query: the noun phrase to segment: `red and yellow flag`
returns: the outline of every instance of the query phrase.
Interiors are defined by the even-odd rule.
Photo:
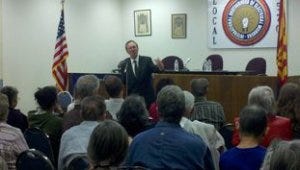
[[[280,0],[279,25],[278,35],[277,50],[277,67],[278,69],[277,74],[279,85],[280,88],[287,80],[288,74],[288,65],[287,61],[288,57],[287,52],[287,34],[286,25],[285,8],[284,4],[285,4],[284,0]]]

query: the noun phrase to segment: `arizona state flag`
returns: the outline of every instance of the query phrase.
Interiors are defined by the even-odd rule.
[[[288,73],[288,65],[287,61],[288,57],[287,52],[287,37],[286,22],[284,0],[280,0],[279,25],[278,37],[277,48],[277,67],[278,69],[277,74],[279,86],[280,87],[287,81]]]

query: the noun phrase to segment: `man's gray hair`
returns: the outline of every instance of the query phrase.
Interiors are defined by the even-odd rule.
[[[267,114],[275,114],[275,105],[276,103],[273,90],[268,86],[258,86],[254,88],[249,92],[248,99],[248,104],[251,105],[255,104],[260,106],[266,110]]]
[[[97,93],[98,92],[99,84],[99,79],[94,75],[83,75],[85,76],[81,76],[77,81],[75,87],[75,98],[83,99],[84,97],[91,96]]]
[[[128,40],[125,44],[125,48],[127,51],[127,47],[129,43],[134,43],[138,49],[138,45],[137,42],[136,42],[133,40]]]
[[[162,90],[158,93],[157,100],[158,110],[163,121],[171,123],[179,123],[183,114],[185,110],[185,101],[184,94],[180,87],[173,85],[168,85],[161,89]]]
[[[190,83],[191,87],[191,92],[194,96],[199,97],[206,95],[209,84],[209,81],[205,78],[200,78],[198,79],[192,79]]]
[[[194,106],[195,98],[192,93],[191,93],[188,91],[184,90],[183,93],[184,91],[185,101],[185,108],[187,111],[191,111],[192,110]]]

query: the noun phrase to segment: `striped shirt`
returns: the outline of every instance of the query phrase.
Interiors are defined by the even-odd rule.
[[[16,169],[16,166],[15,166],[18,155],[22,152],[28,149],[29,149],[24,137],[20,129],[13,127],[5,123],[0,123],[0,154],[7,164],[9,170],[13,170]]]

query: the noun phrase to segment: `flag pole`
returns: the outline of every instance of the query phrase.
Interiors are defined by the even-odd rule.
[[[56,40],[54,58],[53,56],[52,74],[56,82],[56,84],[59,90],[62,91],[68,90],[68,86],[69,82],[67,63],[66,61],[69,54],[67,46],[65,31],[64,16],[64,4],[65,0],[61,0],[62,7],[61,14],[59,21],[57,35]]]
[[[64,4],[65,0],[61,0],[62,8],[63,10],[64,8]]]

